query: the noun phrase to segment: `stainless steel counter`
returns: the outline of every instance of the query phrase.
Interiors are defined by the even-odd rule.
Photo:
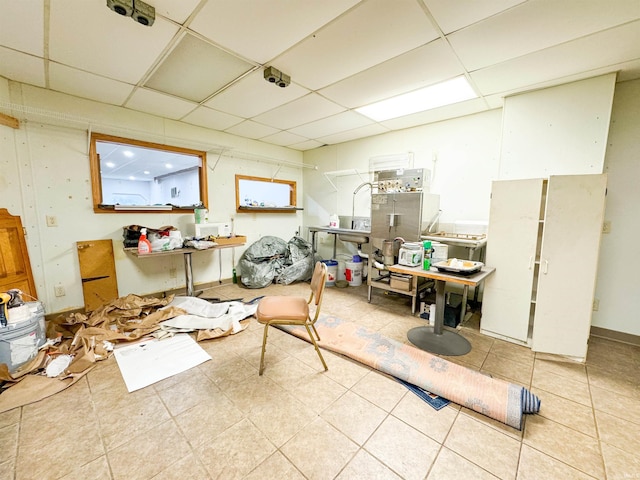
[[[313,227],[308,227],[311,238],[312,247],[314,252],[317,252],[317,241],[316,236],[318,232],[326,233],[334,236],[333,250],[333,254],[332,258],[336,259],[336,247],[338,236],[344,241],[348,241],[360,244],[369,242],[371,233],[370,231],[326,226],[315,226]]]

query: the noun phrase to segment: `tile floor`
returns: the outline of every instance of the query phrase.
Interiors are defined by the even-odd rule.
[[[394,380],[325,350],[329,370],[324,373],[312,346],[279,331],[271,330],[264,377],[258,376],[262,327],[253,318],[248,329],[234,336],[200,343],[213,359],[187,372],[128,394],[114,358],[101,362],[76,385],[44,401],[0,414],[0,479],[157,479],[456,479],[640,479],[640,348],[592,337],[586,365],[567,363],[558,358],[532,353],[529,349],[481,335],[470,324],[460,331],[474,346],[469,354],[451,360],[531,388],[542,400],[541,413],[527,417],[521,432],[454,404],[437,412]],[[397,340],[406,341],[406,331],[424,321],[411,315],[408,298],[375,291],[372,303],[367,303],[365,287],[327,288],[324,311],[367,325]],[[251,291],[227,284],[206,292],[209,297],[250,299],[263,294],[306,294],[308,285],[298,284]]]

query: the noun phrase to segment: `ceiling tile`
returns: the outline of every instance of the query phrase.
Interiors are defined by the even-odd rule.
[[[213,97],[204,104],[209,107],[245,118],[249,118],[284,104],[308,94],[308,90],[293,83],[287,87],[281,88],[269,82],[264,79],[264,70],[260,68]]]
[[[273,61],[275,67],[290,75],[292,80],[312,90],[319,89],[368,68],[434,40],[438,35],[431,23],[415,0],[372,0],[360,4],[355,8],[317,32]]]
[[[555,44],[565,42],[636,19],[640,16],[640,0],[618,0],[611,2],[596,0],[565,0],[557,2],[545,0],[531,0],[494,17],[449,35],[448,39],[467,69],[471,71],[549,47]]]
[[[209,0],[193,21],[190,27],[218,44],[251,60],[264,65],[270,60],[306,37],[326,23],[356,4],[360,0],[333,0],[329,1],[305,0],[247,0],[241,1]]]
[[[16,81],[42,87],[46,87],[45,70],[45,63],[43,59],[2,47],[0,47],[0,76]]]
[[[316,139],[324,144],[331,144],[340,143],[357,139],[376,135],[389,132],[391,129],[379,124],[373,124],[351,130]]]
[[[283,130],[314,121],[340,112],[346,109],[316,94],[313,93],[271,110],[255,117],[254,120]]]
[[[526,0],[483,0],[479,2],[476,0],[422,0],[437,22],[444,33],[447,34],[485,19],[524,2]]]
[[[43,56],[45,42],[44,41],[44,32],[43,28],[31,28],[32,25],[44,26],[44,9],[43,2],[37,2],[2,0],[0,3],[0,40],[1,45],[23,52],[39,56]]]
[[[62,1],[52,1],[50,12],[50,33],[49,52],[51,60],[80,69],[136,85],[153,64],[158,56],[165,48],[178,30],[177,26],[161,18],[157,18],[152,27],[144,26],[112,11],[106,6],[106,2],[90,1],[73,2],[73,8],[69,8],[71,3]]]
[[[484,100],[480,98],[474,99],[418,113],[381,122],[381,124],[393,130],[408,128],[453,118],[472,114],[488,110],[488,107]]]
[[[225,130],[230,127],[241,122],[244,119],[202,106],[200,106],[180,120],[185,122],[217,130]]]
[[[186,34],[147,81],[146,86],[163,92],[173,94],[197,102],[201,102],[215,92],[243,74],[251,70],[254,66],[192,35]]]
[[[605,65],[612,65],[640,58],[640,20],[632,23],[537,52],[471,73],[472,79],[484,95],[520,89],[554,79],[560,84],[563,77],[592,70]]]
[[[463,68],[447,44],[442,39],[437,40],[375,66],[323,89],[319,93],[340,104],[352,108],[356,108],[452,78],[463,73]]]
[[[299,143],[309,140],[307,138],[290,133],[291,132],[282,131],[262,138],[260,140],[265,142],[283,146],[287,146],[292,144]]]
[[[231,127],[225,130],[226,132],[248,138],[257,139],[276,133],[281,130],[275,128],[254,122],[250,120],[246,120]]]
[[[178,1],[172,0],[154,0],[153,5],[157,15],[162,15],[180,24],[184,24],[184,23],[201,1],[199,0],[182,0]]]
[[[321,143],[315,140],[308,140],[303,142],[294,144],[288,145],[288,148],[290,148],[302,151],[310,150],[316,148],[323,146],[323,143]]]
[[[197,106],[196,104],[177,98],[147,89],[141,88],[137,88],[132,96],[127,102],[125,106],[129,108],[176,120],[183,117]]]
[[[66,66],[51,62],[49,68],[49,87],[54,90],[76,96],[114,105],[122,105],[131,93],[134,87],[128,84],[71,68]]]
[[[355,112],[350,111],[346,111],[341,113],[297,127],[288,130],[289,132],[309,138],[316,138],[333,134],[344,130],[348,130],[372,124],[373,121]]]

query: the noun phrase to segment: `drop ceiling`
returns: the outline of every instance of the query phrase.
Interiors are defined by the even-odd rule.
[[[11,80],[302,151],[501,107],[505,96],[616,71],[619,81],[640,78],[640,0],[632,0],[245,0],[145,0],[156,8],[155,22],[149,28],[111,11],[103,0],[0,0],[0,76]],[[468,79],[479,98],[378,123],[356,112],[356,108],[463,75]],[[292,77],[290,85],[283,89],[263,79],[263,69],[270,65]]]

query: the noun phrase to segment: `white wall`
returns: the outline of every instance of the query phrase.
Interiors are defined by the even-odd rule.
[[[640,335],[640,278],[638,274],[638,261],[636,252],[640,235],[640,222],[637,210],[640,203],[640,80],[636,80],[617,84],[614,99],[604,171],[608,174],[608,180],[605,222],[611,222],[611,233],[603,235],[600,249],[598,277],[595,296],[599,301],[599,311],[593,312],[592,325],[635,335]]]
[[[369,158],[373,156],[415,151],[416,167],[432,168],[434,176],[431,191],[441,195],[442,222],[448,224],[460,220],[488,221],[491,181],[500,178],[499,147],[502,135],[502,109],[423,126],[305,152],[304,162],[319,165],[319,171],[305,171],[305,226],[328,225],[329,213],[350,214],[352,192],[360,180],[355,176],[339,178],[345,190],[337,193],[322,176],[322,172],[355,168],[366,172]],[[640,309],[640,278],[635,267],[634,246],[640,236],[640,223],[634,210],[640,203],[640,190],[637,186],[640,173],[640,80],[616,84],[604,168],[609,175],[606,220],[611,222],[611,233],[602,237],[596,295],[600,302],[600,310],[593,314],[591,325],[640,336],[640,324],[637,313]],[[578,164],[572,164],[571,150],[564,150],[562,143],[557,143],[553,158],[556,165],[531,159],[526,176],[543,177],[549,174],[602,172],[602,160],[593,164],[598,154],[602,155],[602,144],[592,145],[589,159],[580,154]],[[559,100],[580,108],[580,98],[586,105],[594,92],[591,87],[598,83],[600,111],[607,115],[606,101],[611,79],[606,76],[597,80],[564,85],[553,91],[543,92],[550,100],[558,91],[567,94],[567,98],[560,96]],[[327,259],[331,254],[332,238],[322,234],[319,251]],[[568,123],[563,128],[572,129],[586,120],[579,116],[564,116]],[[591,117],[592,124],[597,124],[599,139],[608,138],[600,118]],[[582,133],[578,128],[575,132],[582,143],[594,134],[592,129]],[[522,169],[517,175],[526,175]],[[563,158],[567,158],[567,169]]]
[[[497,177],[501,118],[501,109],[460,118],[331,146],[323,147],[305,152],[304,163],[318,165],[318,170],[308,170],[304,172],[305,188],[305,226],[328,225],[330,214],[351,215],[355,189],[365,180],[371,180],[369,173],[369,158],[377,156],[413,152],[415,168],[424,168],[431,171],[431,193],[440,195],[441,223],[447,223],[459,220],[487,220],[490,200],[490,180]],[[356,196],[356,215],[369,215],[370,191],[366,186]],[[325,176],[324,172],[355,170],[361,173],[330,177],[338,188],[337,192]]]
[[[84,306],[75,242],[83,240],[113,239],[120,296],[130,293],[143,294],[183,287],[185,283],[182,255],[155,259],[137,260],[122,251],[122,227],[133,223],[154,228],[170,224],[185,232],[188,223],[193,222],[193,215],[164,213],[154,214],[97,214],[93,212],[88,150],[88,126],[92,131],[204,150],[221,145],[228,147],[229,156],[209,152],[207,156],[210,222],[234,220],[236,234],[247,235],[248,245],[265,235],[275,235],[289,241],[302,223],[302,213],[272,214],[247,213],[235,214],[235,173],[272,178],[279,166],[268,161],[244,160],[239,155],[282,160],[294,164],[301,162],[302,154],[296,151],[177,122],[0,79],[0,102],[17,106],[13,116],[20,119],[29,118],[16,130],[0,125],[0,207],[6,208],[14,215],[19,215],[27,231],[27,243],[39,298],[44,302],[48,313]],[[192,255],[195,284],[230,278],[232,267],[246,247],[221,250],[222,273],[218,253],[204,252]],[[275,178],[298,181],[298,204],[302,204],[302,168],[284,165]],[[46,215],[57,216],[58,227],[46,227]],[[65,286],[65,297],[54,297],[53,290],[56,285]],[[48,116],[25,114],[22,107],[37,109]],[[170,278],[170,269],[177,269],[177,278]],[[75,120],[88,119],[89,123]],[[48,112],[59,113],[52,117]]]
[[[616,73],[601,76],[505,98],[503,121],[499,179],[545,178],[551,175],[582,174],[593,174],[602,173],[614,91]]]

